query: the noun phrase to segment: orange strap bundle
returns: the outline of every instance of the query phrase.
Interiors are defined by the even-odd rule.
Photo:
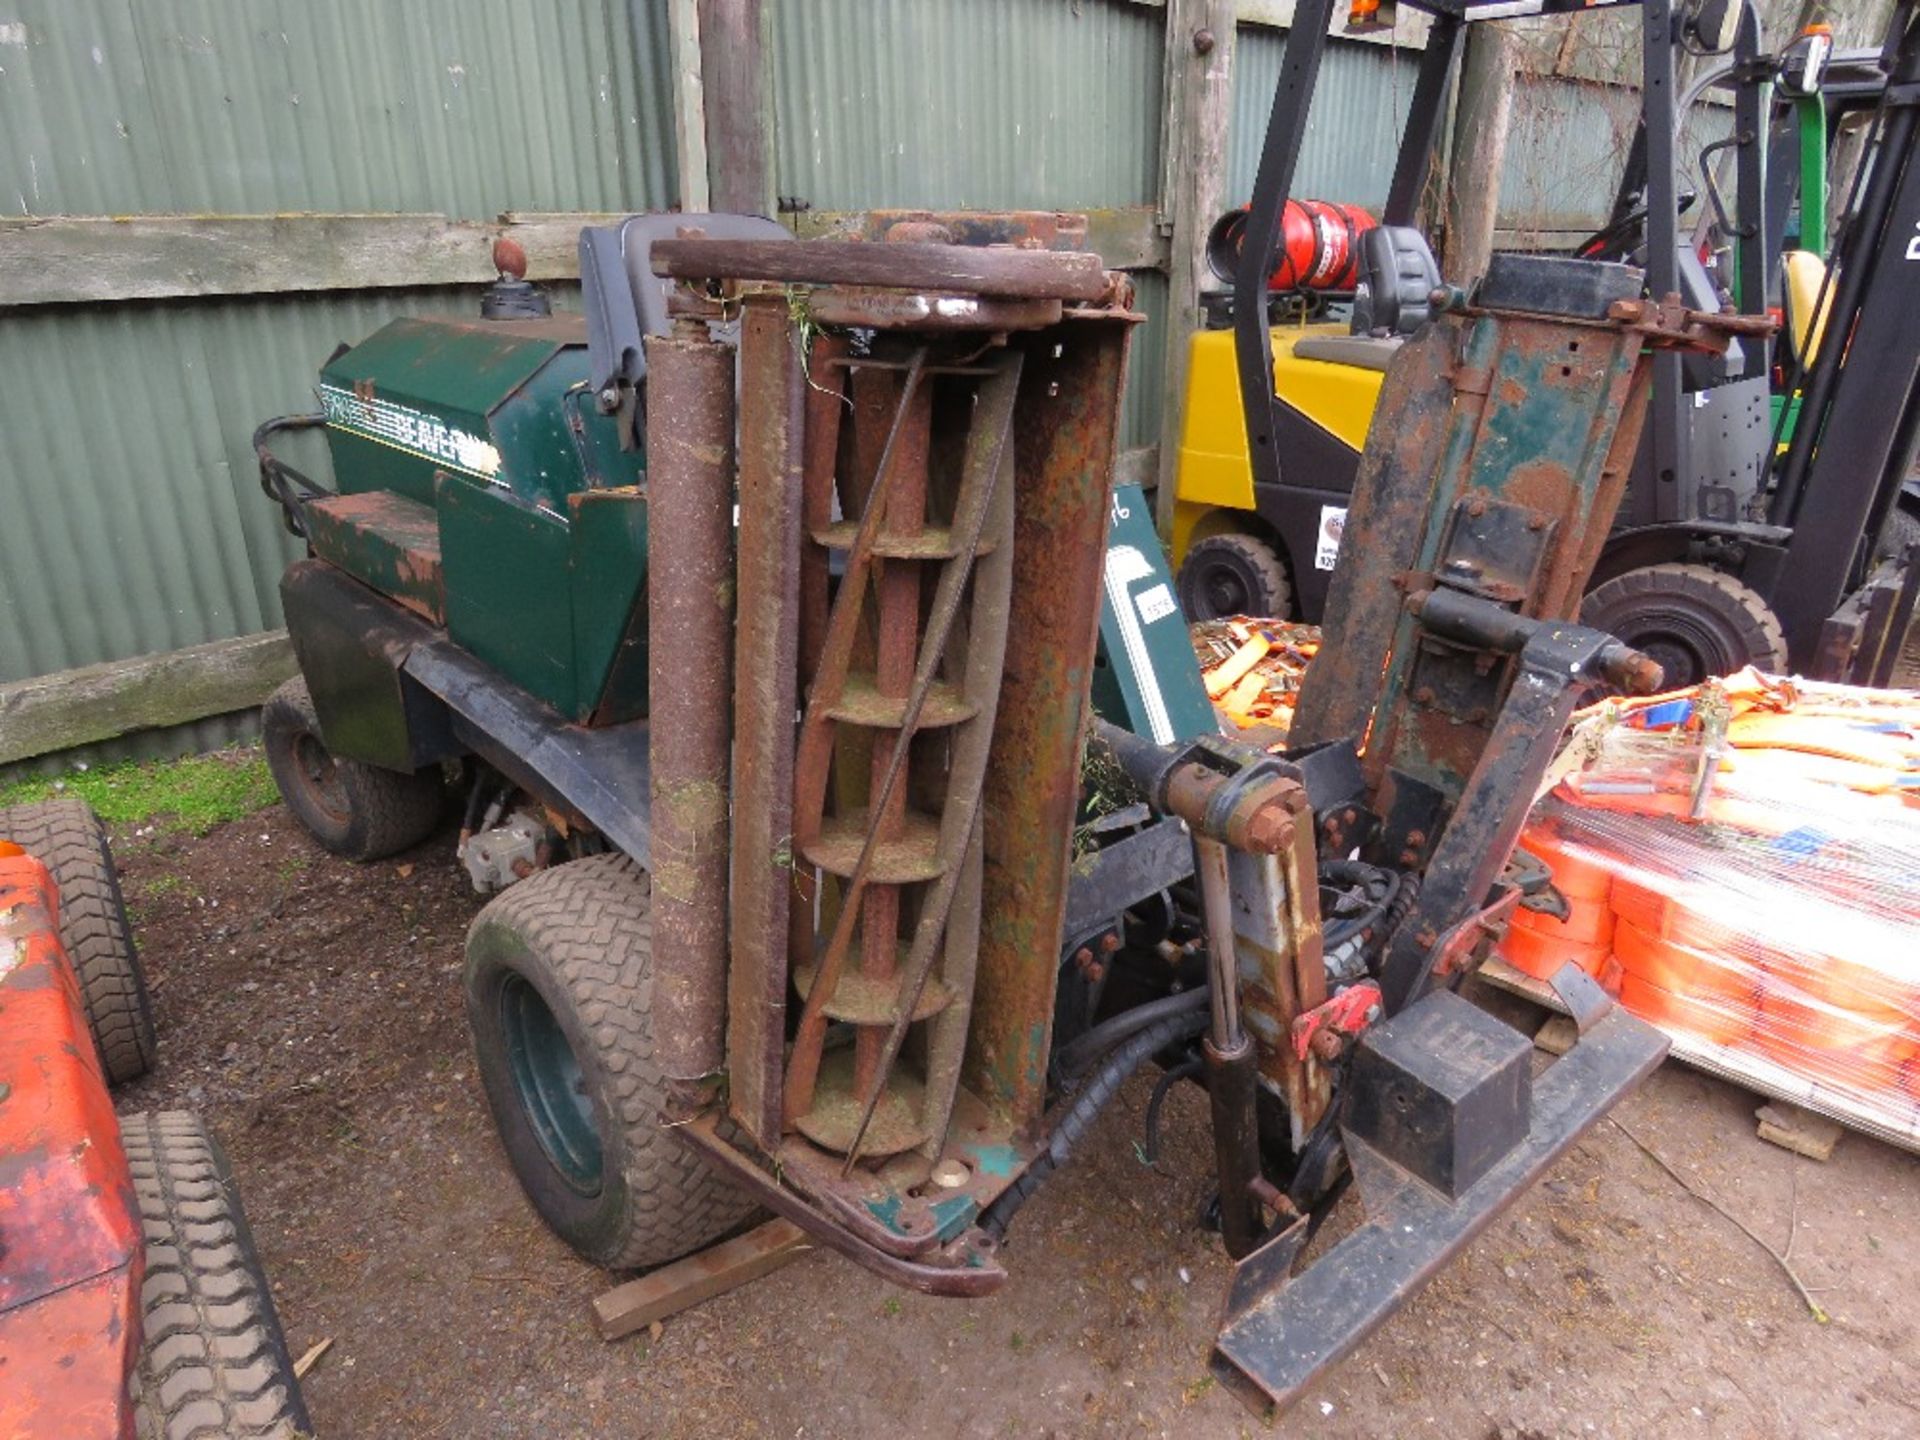
[[[1569,749],[1581,762],[1538,804],[1520,843],[1547,866],[1572,912],[1567,923],[1523,911],[1501,947],[1505,959],[1534,975],[1572,961],[1612,985],[1627,1008],[1757,1077],[1796,1081],[1841,1118],[1872,1119],[1920,1134],[1920,804],[1920,695],[1819,684],[1746,670],[1725,680],[1638,701],[1610,701],[1586,711]]]

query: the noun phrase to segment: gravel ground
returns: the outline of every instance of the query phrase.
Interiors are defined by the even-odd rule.
[[[1159,1170],[1135,1158],[1146,1087],[1136,1081],[1076,1160],[1022,1214],[1005,1251],[1010,1284],[983,1301],[934,1300],[896,1291],[837,1257],[819,1252],[630,1341],[604,1345],[591,1331],[586,1302],[611,1281],[549,1236],[520,1195],[492,1133],[468,1048],[459,978],[464,929],[478,907],[444,834],[399,859],[359,869],[324,856],[278,807],[195,839],[122,827],[115,837],[157,1001],[161,1066],[120,1098],[123,1107],[186,1105],[205,1114],[230,1151],[295,1355],[327,1336],[335,1342],[305,1384],[320,1435],[346,1437],[1241,1436],[1265,1429],[1207,1379],[1204,1359],[1228,1270],[1214,1239],[1194,1222],[1209,1168],[1204,1100],[1190,1089],[1173,1098]],[[1360,1351],[1321,1382],[1278,1432],[1324,1437],[1905,1436],[1920,1434],[1920,1345],[1911,1298],[1920,1237],[1920,1169],[1914,1157],[1854,1135],[1822,1166],[1756,1140],[1750,1094],[1669,1064]],[[1628,1131],[1780,1249],[1833,1318],[1816,1324],[1771,1257],[1650,1162]]]

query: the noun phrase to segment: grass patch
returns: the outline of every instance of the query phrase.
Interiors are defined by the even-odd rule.
[[[167,829],[202,835],[216,826],[257,812],[277,802],[278,794],[260,749],[252,747],[170,761],[117,765],[72,772],[64,776],[31,778],[0,786],[0,807],[32,803],[65,795],[83,798],[108,823],[156,823]]]

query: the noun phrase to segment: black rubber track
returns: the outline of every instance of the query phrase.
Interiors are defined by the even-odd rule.
[[[142,1291],[144,1341],[131,1383],[138,1440],[289,1440],[312,1433],[286,1344],[226,1160],[197,1117],[177,1111],[123,1116],[121,1128],[146,1239],[146,1273]]]
[[[319,723],[305,679],[297,676],[278,688],[262,708],[263,741],[270,770],[289,810],[326,850],[350,860],[371,861],[405,850],[433,832],[443,808],[444,786],[439,769],[431,768],[410,774],[333,757],[340,811],[329,811],[303,776],[298,746],[303,735],[322,745]]]
[[[615,1271],[655,1266],[692,1252],[732,1229],[752,1213],[752,1202],[660,1126],[666,1082],[653,1054],[651,877],[628,857],[609,853],[541,871],[509,888],[483,908],[468,932],[466,986],[478,1066],[501,1138],[524,1189],[549,1225],[584,1257]],[[584,1073],[604,1157],[599,1193],[584,1196],[565,1182],[529,1126],[506,1057],[501,1011],[501,990],[513,974],[532,984],[556,1019]]]
[[[90,1028],[110,1084],[124,1083],[145,1074],[155,1061],[156,1045],[151,1005],[104,827],[84,800],[60,799],[0,810],[0,838],[12,839],[47,867],[59,891],[59,938],[79,978]]]

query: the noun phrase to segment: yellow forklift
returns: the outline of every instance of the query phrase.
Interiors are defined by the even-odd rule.
[[[1786,308],[1791,344],[1750,337],[1721,356],[1661,355],[1626,500],[1592,575],[1582,618],[1652,655],[1676,685],[1751,663],[1870,680],[1885,670],[1914,606],[1899,556],[1867,542],[1897,529],[1915,441],[1913,291],[1899,276],[1915,108],[1897,79],[1913,66],[1913,4],[1898,6],[1884,49],[1848,55],[1828,87],[1831,38],[1811,31],[1777,54],[1762,53],[1757,11],[1735,0],[1647,0],[1643,14],[1643,115],[1610,222],[1578,254],[1644,265],[1649,295],[1681,294],[1690,308],[1759,317]],[[1428,320],[1440,272],[1415,219],[1466,25],[1480,19],[1585,11],[1594,5],[1477,3],[1435,7],[1382,224],[1342,228],[1352,209],[1288,196],[1326,37],[1287,48],[1250,206],[1214,227],[1208,261],[1232,290],[1207,297],[1208,326],[1194,335],[1179,444],[1172,540],[1182,603],[1192,619],[1244,612],[1320,620],[1340,547],[1352,486],[1390,358]],[[1830,87],[1839,104],[1874,108],[1867,148],[1887,163],[1862,165],[1830,263],[1781,267],[1782,235],[1796,177],[1803,220],[1823,206],[1824,159],[1803,120]],[[1680,118],[1714,86],[1732,91],[1733,132],[1699,157],[1708,204],[1683,234],[1676,153]],[[1676,53],[1710,57],[1692,86],[1676,96]],[[1720,151],[1732,149],[1735,184],[1730,206],[1712,181]],[[1781,268],[1804,281],[1782,293]]]

